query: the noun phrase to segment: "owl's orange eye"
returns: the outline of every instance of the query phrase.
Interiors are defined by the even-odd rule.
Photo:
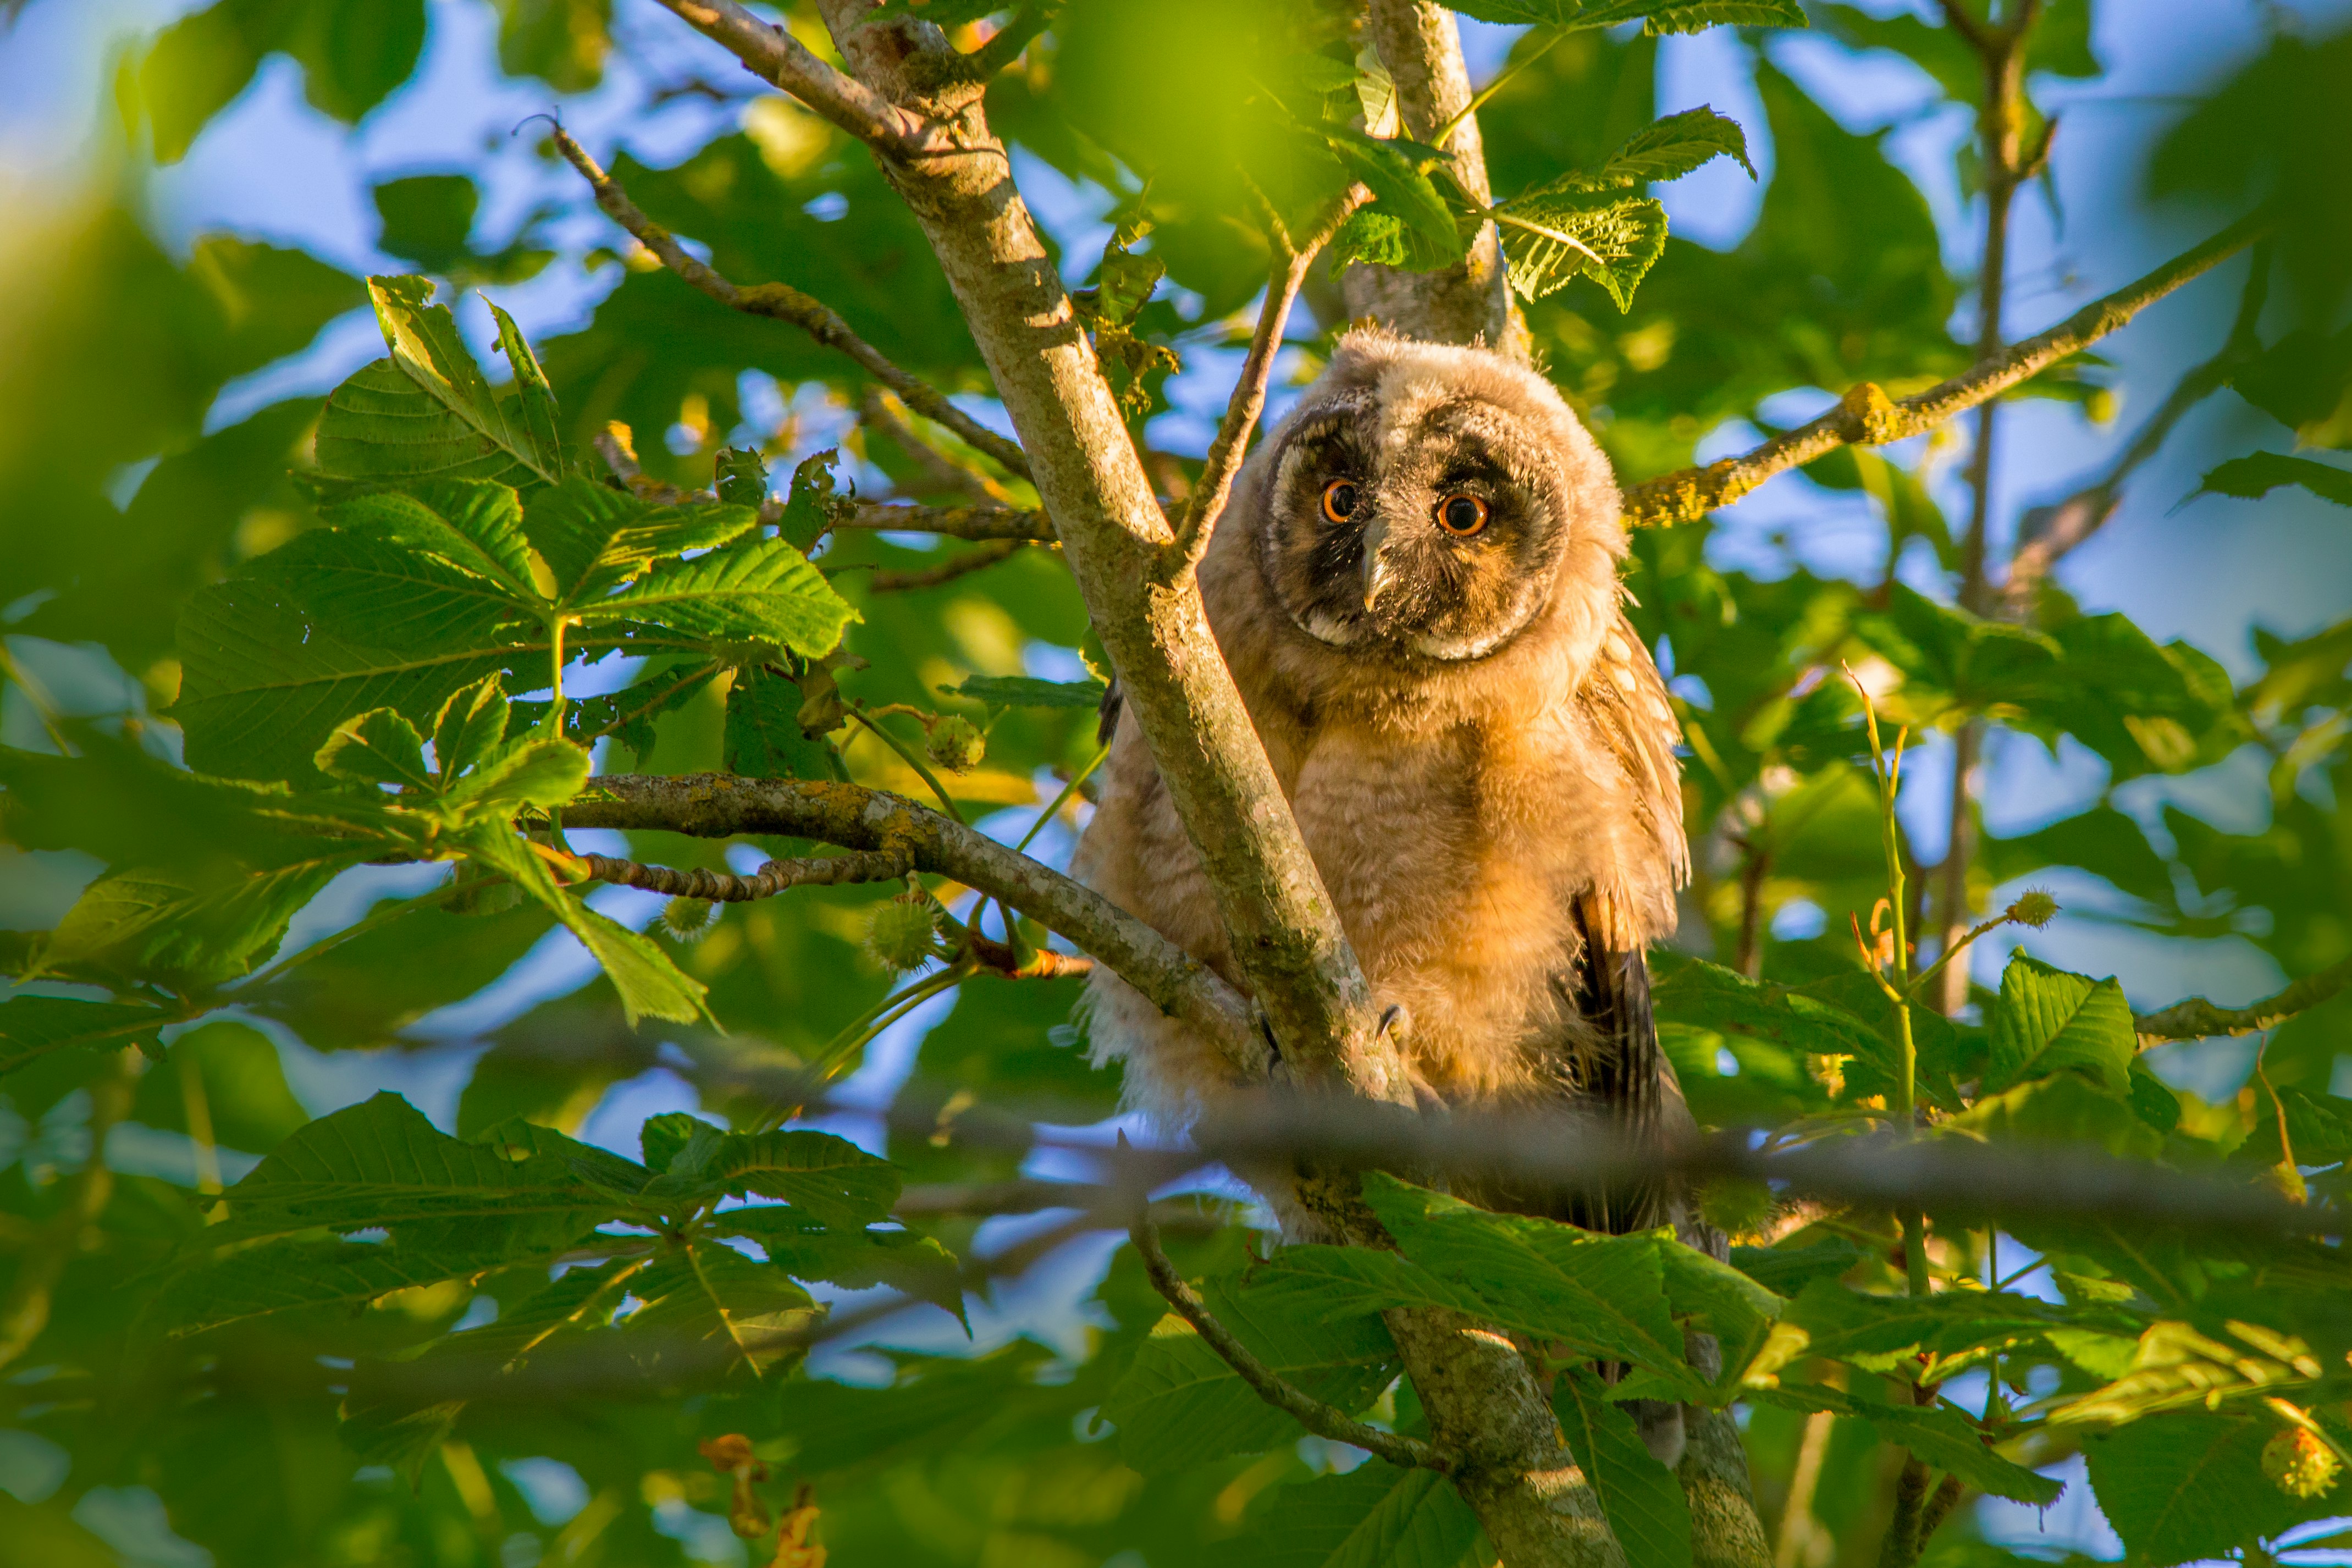
[[[1321,506],[1325,517],[1335,523],[1346,521],[1357,509],[1359,501],[1358,487],[1352,482],[1345,479],[1335,479],[1326,485],[1322,493]]]
[[[1478,497],[1455,493],[1442,500],[1435,510],[1435,521],[1447,532],[1457,537],[1468,537],[1477,534],[1486,526],[1489,515],[1488,504]]]

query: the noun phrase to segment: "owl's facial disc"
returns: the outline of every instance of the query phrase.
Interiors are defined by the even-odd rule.
[[[1321,643],[1407,662],[1470,660],[1496,652],[1534,619],[1548,601],[1568,525],[1554,462],[1538,434],[1495,405],[1467,396],[1440,400],[1399,417],[1384,416],[1375,392],[1355,388],[1301,416],[1278,455],[1259,544],[1260,571],[1292,624]]]

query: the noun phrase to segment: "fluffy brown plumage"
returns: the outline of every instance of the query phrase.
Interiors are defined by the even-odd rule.
[[[1404,1051],[1425,1092],[1455,1103],[1587,1102],[1646,1133],[1684,1114],[1650,1023],[1644,945],[1670,931],[1686,865],[1672,712],[1654,661],[1622,614],[1619,495],[1606,458],[1548,382],[1498,354],[1359,331],[1244,467],[1200,573],[1210,621],[1379,1003],[1405,1008]],[[1099,807],[1078,850],[1081,877],[1239,984],[1209,888],[1132,719],[1118,721]],[[1214,1048],[1098,966],[1091,983],[1091,1036],[1098,1057],[1124,1059],[1129,1100],[1171,1127],[1211,1114],[1229,1079]],[[1662,1194],[1614,1193],[1560,1214],[1610,1230],[1663,1222]],[[1545,1211],[1495,1193],[1486,1201]]]

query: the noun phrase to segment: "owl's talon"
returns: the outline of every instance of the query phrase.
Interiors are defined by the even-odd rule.
[[[1400,1035],[1410,1026],[1411,1017],[1408,1010],[1402,1004],[1392,1004],[1383,1010],[1380,1017],[1377,1033],[1385,1039],[1394,1034]]]

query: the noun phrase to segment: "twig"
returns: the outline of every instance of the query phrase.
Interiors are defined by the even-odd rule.
[[[1927,1504],[1921,1515],[1917,1539],[1922,1549],[1966,1493],[1967,1487],[1957,1475],[1947,1474]]]
[[[2023,616],[2035,588],[2061,560],[2102,528],[2117,509],[2126,479],[2157,453],[2181,418],[2229,381],[2233,372],[2261,348],[2257,325],[2267,298],[2271,241],[2258,241],[2234,321],[2219,352],[2186,374],[2102,478],[2053,505],[2031,509],[2024,512],[2002,592],[2011,615]]]
[[[957,151],[945,129],[894,104],[877,91],[820,59],[783,27],[761,21],[733,0],[658,0],[668,10],[733,53],[747,69],[805,103],[818,114],[891,159],[908,163]]]
[[[1996,395],[2126,324],[2143,309],[2210,269],[2266,233],[2275,219],[2263,211],[2252,216],[2122,289],[2085,306],[2055,327],[1980,361],[1963,374],[1907,399],[1894,401],[1874,384],[1864,383],[1851,390],[1835,409],[1747,453],[1704,467],[1682,469],[1632,487],[1625,493],[1625,521],[1629,526],[1663,526],[1696,520],[1712,510],[1730,504],[1781,471],[1803,465],[1844,444],[1885,444],[1925,432]]]
[[[110,1130],[130,1112],[133,1087],[143,1061],[138,1053],[125,1047],[118,1051],[116,1064],[90,1085],[89,1151],[82,1167],[71,1179],[54,1217],[41,1228],[34,1246],[19,1259],[5,1297],[0,1297],[0,1370],[11,1365],[34,1345],[50,1321],[54,1290],[106,1208],[112,1193],[112,1173],[106,1161]]]
[[[1210,1312],[1204,1300],[1177,1272],[1159,1245],[1157,1230],[1148,1214],[1139,1210],[1129,1232],[1154,1288],[1202,1338],[1265,1402],[1288,1414],[1315,1436],[1360,1447],[1401,1468],[1424,1468],[1450,1474],[1456,1467],[1455,1459],[1416,1438],[1370,1426],[1306,1394],[1268,1368]]]
[[[2168,1041],[2250,1034],[2271,1028],[2286,1019],[2325,1003],[2352,984],[2352,956],[2330,967],[2300,979],[2273,997],[2239,1008],[2220,1008],[2202,997],[2191,997],[2153,1014],[2135,1016],[2135,1029],[2143,1047]]]
[[[931,488],[965,494],[980,504],[1003,506],[1012,504],[1003,488],[981,472],[959,463],[924,441],[898,414],[879,388],[869,387],[860,401],[860,421],[892,439],[924,473]]]
[[[971,541],[1019,540],[1050,543],[1059,542],[1051,523],[1042,512],[993,506],[947,507],[857,502],[842,508],[832,520],[835,528],[869,531],[929,532]]]
[[[797,886],[826,886],[897,879],[909,874],[907,863],[887,853],[870,852],[769,860],[751,877],[698,868],[678,869],[595,854],[574,857],[587,878],[677,897],[717,902],[748,901],[774,896]]]
[[[887,731],[859,709],[853,707],[844,710],[854,719],[879,739],[917,773],[932,792],[948,816],[962,826],[965,819],[943,784],[918,753],[897,736]]]
[[[937,586],[1003,562],[1035,545],[1035,542],[1022,540],[1003,540],[986,542],[927,568],[877,571],[867,583],[871,591],[878,593],[914,591]]]
[[[1369,188],[1360,183],[1350,186],[1326,209],[1304,244],[1294,246],[1276,217],[1268,226],[1276,258],[1244,367],[1175,529],[1170,552],[1189,566],[1196,565],[1206,547],[1214,519],[1221,513],[1265,401],[1266,387],[1291,309],[1313,260],[1349,216],[1370,197]]]
[[[1056,931],[1106,964],[1160,1009],[1190,1024],[1221,1046],[1234,1071],[1246,1080],[1264,1077],[1266,1051],[1245,999],[1214,973],[1142,922],[1064,875],[938,813],[883,792],[841,783],[747,779],[723,774],[600,776],[565,809],[572,826],[664,829],[709,838],[777,833],[852,848],[903,854],[917,869],[948,876]]]
[[[1916,1561],[1923,1538],[1921,1513],[1928,1491],[1928,1468],[1915,1455],[1906,1455],[1895,1486],[1893,1511],[1878,1561],[1879,1568],[1908,1568]]]
[[[821,344],[843,353],[895,392],[908,406],[952,430],[976,448],[1016,474],[1028,477],[1027,458],[1019,447],[975,420],[923,381],[896,365],[856,334],[841,316],[811,296],[781,282],[740,287],[685,250],[673,235],[647,216],[579,142],[558,124],[550,132],[558,149],[590,184],[598,206],[684,281],[728,308],[783,321],[801,329]],[[682,1],[662,0],[682,15],[692,7]]]

